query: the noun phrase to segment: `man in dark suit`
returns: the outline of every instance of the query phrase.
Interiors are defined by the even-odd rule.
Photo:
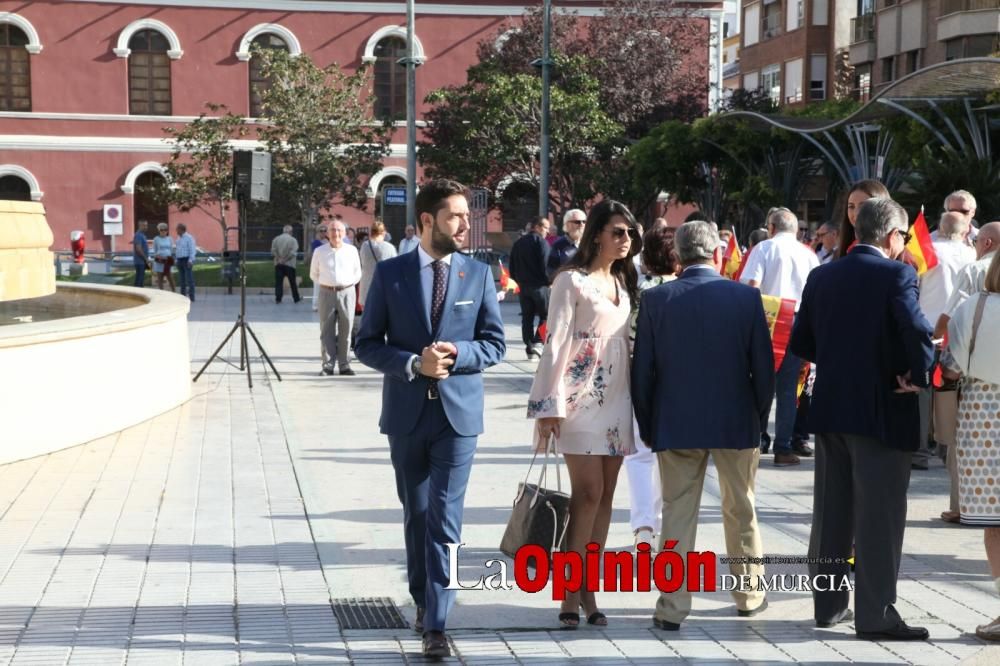
[[[753,501],[761,433],[766,429],[775,387],[774,361],[770,336],[759,291],[720,276],[722,252],[717,231],[711,223],[695,221],[679,227],[674,242],[684,269],[679,279],[645,291],[639,309],[631,382],[634,409],[641,439],[657,454],[663,494],[662,537],[677,541],[674,551],[683,554],[694,550],[702,489],[708,458],[712,458],[718,472],[727,552],[731,558],[759,558],[730,563],[731,574],[748,577],[754,589],[764,568],[758,561],[764,554]],[[677,630],[691,610],[691,594],[684,583],[677,592],[659,595],[653,623],[661,629]],[[739,616],[751,617],[767,607],[766,595],[757,589],[733,591]],[[708,396],[720,409],[705,410]]]
[[[547,270],[550,247],[546,239],[550,226],[549,218],[539,217],[532,222],[530,231],[515,242],[511,250],[510,259],[510,274],[520,287],[519,300],[521,310],[522,338],[526,346],[526,353],[529,360],[538,360],[542,352],[542,342],[537,333],[535,322],[537,316],[539,327],[546,322],[549,296],[549,278]]]
[[[794,354],[817,364],[817,371],[809,417],[810,430],[817,435],[813,517],[809,557],[838,559],[837,563],[810,564],[811,573],[846,577],[853,540],[856,555],[855,627],[858,637],[873,640],[920,640],[929,637],[925,628],[907,626],[893,607],[906,518],[911,451],[917,447],[919,430],[918,388],[928,385],[933,358],[932,329],[919,310],[917,275],[911,266],[895,260],[902,253],[908,233],[906,212],[892,199],[876,198],[861,204],[856,221],[857,245],[843,258],[815,269],[809,276],[789,344]],[[848,590],[813,592],[816,624],[825,628],[851,619]]]
[[[425,184],[416,199],[417,227],[421,239],[417,250],[378,264],[365,305],[365,314],[356,344],[357,359],[384,374],[380,430],[388,436],[398,495],[403,506],[409,589],[417,608],[416,629],[423,633],[423,652],[428,657],[448,657],[450,650],[444,630],[455,592],[447,589],[449,564],[446,543],[460,543],[464,497],[478,436],[483,430],[484,401],[482,371],[502,360],[505,352],[504,331],[492,276],[487,265],[467,258],[456,251],[464,245],[469,226],[469,209],[464,186],[452,181],[440,180]]]

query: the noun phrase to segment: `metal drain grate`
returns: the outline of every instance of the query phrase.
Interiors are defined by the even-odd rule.
[[[377,598],[358,598],[334,599],[332,603],[334,612],[342,629],[403,629],[410,628],[408,622],[404,619],[391,599],[386,597]]]

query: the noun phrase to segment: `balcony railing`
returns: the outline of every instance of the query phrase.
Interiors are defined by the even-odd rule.
[[[782,22],[782,14],[779,10],[770,13],[763,17],[762,24],[762,39],[768,39],[773,38],[781,34]]]
[[[1000,9],[1000,0],[942,0],[941,16],[961,12]]]
[[[875,14],[865,14],[851,19],[851,24],[852,44],[874,40]]]

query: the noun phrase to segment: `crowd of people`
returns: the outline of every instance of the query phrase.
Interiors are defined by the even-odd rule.
[[[520,284],[521,338],[527,358],[537,364],[526,415],[535,421],[535,451],[553,450],[564,457],[570,477],[570,523],[561,548],[579,554],[586,569],[588,547],[606,544],[617,480],[623,464],[629,479],[630,521],[636,549],[695,552],[702,487],[709,458],[716,466],[730,573],[751,583],[732,591],[738,616],[750,617],[767,610],[767,594],[754,584],[765,574],[755,500],[755,470],[773,445],[772,465],[786,469],[815,454],[814,508],[808,555],[810,574],[847,578],[855,561],[854,609],[847,590],[813,591],[815,624],[821,628],[851,621],[861,640],[922,640],[928,630],[908,625],[894,608],[911,470],[926,469],[936,454],[946,461],[953,492],[941,520],[983,527],[987,561],[1000,593],[1000,402],[1000,223],[975,224],[976,199],[964,190],[947,196],[930,241],[936,261],[920,274],[908,248],[911,220],[881,183],[863,180],[849,189],[842,219],[820,225],[813,237],[805,236],[796,215],[786,207],[769,210],[764,228],[752,231],[736,276],[724,275],[724,255],[732,233],[697,215],[675,229],[659,218],[645,232],[625,205],[609,200],[566,212],[556,238],[549,218],[535,218],[511,249],[510,274]],[[380,222],[355,235],[337,215],[320,220],[309,266],[321,328],[322,373],[352,375],[350,355],[385,375],[380,430],[387,435],[404,519],[408,579],[426,656],[447,656],[446,622],[456,592],[448,589],[448,543],[460,543],[464,493],[483,419],[483,372],[507,353],[497,294],[489,267],[459,253],[470,229],[467,190],[459,183],[440,179],[423,185],[416,200],[417,223],[395,247]],[[562,599],[556,620],[564,628],[608,623],[595,594],[583,589]],[[694,582],[659,596],[652,619],[658,629],[675,632],[690,615]],[[298,301],[293,269],[298,244],[287,231],[275,240],[276,301],[282,300],[280,281],[287,278]],[[765,307],[767,297],[793,303],[787,342],[776,343]],[[983,639],[1000,640],[1000,618],[975,630]],[[768,432],[772,405],[776,408],[773,439]]]

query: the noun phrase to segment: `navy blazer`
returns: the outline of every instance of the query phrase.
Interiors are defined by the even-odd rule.
[[[932,328],[919,309],[917,276],[912,266],[887,259],[874,248],[858,245],[844,258],[814,269],[808,277],[790,343],[791,352],[816,364],[817,369],[808,422],[810,432],[853,434],[876,438],[888,446],[905,450],[915,450],[919,444],[919,414],[917,393],[898,394],[896,376],[910,373],[913,384],[924,387],[929,385],[933,359]]]
[[[419,271],[419,252],[413,251],[377,264],[365,305],[361,326],[355,345],[356,356],[364,364],[384,374],[380,428],[383,434],[398,436],[410,434],[415,428],[427,397],[429,379],[421,374],[410,382],[407,377],[407,367],[413,355],[420,355],[423,348],[438,340],[453,342],[458,351],[449,377],[439,382],[438,387],[445,413],[453,429],[461,436],[473,436],[483,432],[484,391],[481,371],[503,360],[505,352],[505,336],[493,278],[487,265],[458,253],[452,255],[444,309],[437,331],[431,331],[430,314],[425,308]]]
[[[642,440],[656,452],[671,449],[745,449],[759,446],[761,432],[767,426],[775,385],[774,361],[771,340],[759,290],[724,278],[711,267],[689,266],[678,279],[643,292],[639,310],[631,380],[633,404]]]

